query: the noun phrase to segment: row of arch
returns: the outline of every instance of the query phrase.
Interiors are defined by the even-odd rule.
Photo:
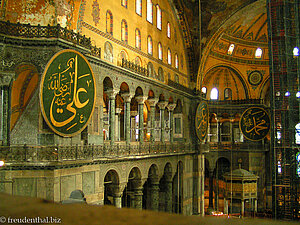
[[[152,210],[178,213],[182,213],[183,201],[183,164],[180,160],[177,164],[175,172],[170,163],[165,163],[163,174],[159,174],[158,166],[156,164],[152,164],[149,169],[147,177],[142,177],[141,170],[137,167],[133,167],[130,172],[124,183],[120,182],[121,178],[116,170],[112,169],[107,172],[104,178],[104,205],[114,205],[119,208],[124,207],[140,209],[148,209]]]

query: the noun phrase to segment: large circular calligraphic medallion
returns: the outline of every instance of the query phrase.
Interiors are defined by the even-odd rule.
[[[195,127],[196,133],[198,138],[201,142],[206,138],[208,129],[208,125],[209,111],[208,106],[206,102],[200,102],[198,106],[196,111],[195,120]]]
[[[270,119],[268,114],[264,108],[258,107],[251,107],[247,109],[243,112],[243,113],[240,120],[240,129],[244,136],[246,138],[253,141],[258,141],[264,139],[269,132],[270,128]]]
[[[95,105],[96,89],[94,76],[91,68],[88,62],[82,54],[76,51],[68,49],[69,50],[63,50],[55,54],[48,63],[43,74],[40,85],[40,104],[42,113],[45,120],[49,127],[57,134],[68,137],[73,136],[81,132],[87,125],[92,115]]]

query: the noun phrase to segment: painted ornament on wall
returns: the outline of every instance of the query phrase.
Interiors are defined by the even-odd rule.
[[[69,50],[63,50],[54,55],[48,63],[42,77],[40,87],[40,105],[43,116],[48,126],[57,134],[68,137],[73,136],[81,132],[87,125],[93,113],[95,103],[96,89],[94,76],[91,68],[88,62],[82,54],[76,51],[68,49]]]
[[[243,112],[243,113],[240,120],[240,129],[246,139],[254,141],[258,141],[264,139],[267,135],[269,133],[270,127],[270,119],[268,114],[265,109],[264,109],[260,107],[251,107],[247,109]]]
[[[207,135],[208,129],[208,123],[209,113],[208,106],[206,102],[200,102],[198,106],[196,111],[195,120],[195,127],[196,133],[198,138],[201,142],[204,141]]]
[[[248,80],[250,84],[254,86],[258,86],[262,81],[263,77],[261,72],[259,71],[252,71],[248,76]]]
[[[100,13],[99,2],[98,4],[97,0],[96,0],[93,2],[92,9],[92,14],[93,20],[95,23],[95,25],[96,27],[99,22],[100,18]]]

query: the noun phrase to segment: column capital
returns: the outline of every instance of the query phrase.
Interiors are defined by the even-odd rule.
[[[116,95],[118,94],[118,90],[114,89],[110,89],[104,92],[108,95],[109,99],[115,99]]]
[[[0,77],[0,86],[9,86],[9,85],[11,81],[13,76],[9,74],[1,74]]]
[[[147,99],[148,103],[149,103],[150,107],[156,107],[154,106],[158,103],[158,99],[156,98],[149,98],[151,99]]]
[[[168,103],[167,108],[169,111],[174,111],[174,110],[176,106],[176,104],[174,103],[170,104],[169,105]]]
[[[121,96],[124,100],[124,101],[128,103],[129,102],[131,102],[131,100],[133,97],[133,95],[127,92],[126,93],[122,93]]]
[[[138,111],[130,111],[130,115],[134,117],[138,115]]]
[[[142,96],[136,96],[135,98],[139,105],[140,104],[144,104],[144,102],[146,99],[146,97]]]
[[[157,103],[158,107],[161,109],[165,109],[168,104],[168,102],[166,101],[161,101]]]
[[[122,108],[116,108],[115,110],[115,114],[120,114],[122,110]]]

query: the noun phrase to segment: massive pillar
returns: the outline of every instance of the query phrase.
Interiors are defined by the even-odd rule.
[[[158,101],[158,99],[152,98],[147,100],[150,106],[150,142],[152,142],[152,144],[155,140],[155,135],[154,137],[155,133],[155,107]]]
[[[169,213],[172,213],[172,191],[173,187],[172,186],[173,184],[172,179],[168,179],[166,180],[166,184],[165,201],[165,211]]]
[[[124,121],[124,133],[126,144],[129,145],[130,143],[130,132],[131,128],[130,121],[130,105],[132,96],[128,93],[124,93],[126,94],[122,94],[122,96],[124,100],[125,104]]]
[[[109,137],[111,145],[113,145],[115,142],[115,99],[117,92],[117,91],[113,89],[109,89],[111,90],[106,91],[107,96],[108,94],[109,100]]]
[[[139,122],[138,124],[139,128],[138,128],[139,130],[138,139],[141,144],[144,142],[144,111],[143,113],[144,108],[144,104],[145,98],[142,96],[137,96],[136,98],[135,96],[137,103],[138,101],[138,108]]]
[[[151,182],[151,190],[150,188],[151,194],[151,209],[155,211],[158,211],[159,201],[159,183],[156,178],[156,180],[152,181]]]
[[[143,194],[141,186],[140,188],[136,188],[134,191],[134,208],[141,210],[142,210],[142,200]]]
[[[168,103],[167,101],[162,101],[157,103],[159,104],[158,105],[160,109],[160,119],[161,133],[161,137],[160,139],[162,140],[160,140],[163,144],[165,141],[165,122],[164,115],[165,109]]]
[[[174,110],[176,106],[176,104],[169,104],[168,103],[167,108],[169,112],[169,116],[170,130],[170,134],[169,132],[170,138],[170,143],[174,142],[173,141],[173,119],[174,121],[173,114]]]
[[[213,206],[213,170],[209,170],[209,208],[211,208],[212,210]]]

